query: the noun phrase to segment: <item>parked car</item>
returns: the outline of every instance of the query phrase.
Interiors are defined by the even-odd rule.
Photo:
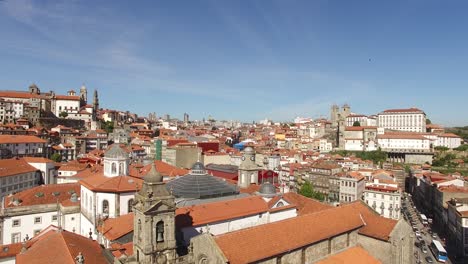
[[[427,252],[427,248],[424,244],[421,248],[421,250],[423,253],[427,253],[428,251]]]
[[[425,259],[427,263],[433,263],[434,262],[432,258],[429,256],[428,255]]]

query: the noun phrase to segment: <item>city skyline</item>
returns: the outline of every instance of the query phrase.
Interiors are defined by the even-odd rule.
[[[1,64],[3,90],[25,90],[33,81],[44,91],[53,90],[61,94],[72,88],[77,91],[83,82],[91,90],[98,88],[102,107],[107,108],[132,111],[144,116],[154,111],[160,116],[167,113],[180,119],[187,112],[191,119],[201,119],[210,115],[217,119],[238,120],[249,122],[267,118],[275,120],[292,120],[295,116],[329,117],[330,105],[349,103],[353,112],[364,114],[376,114],[386,109],[417,107],[425,111],[431,122],[449,126],[466,125],[468,120],[460,108],[468,93],[465,87],[468,80],[463,71],[463,63],[468,57],[463,25],[468,22],[464,12],[468,4],[461,2],[422,1],[379,3],[364,1],[349,3],[330,1],[263,2],[259,1],[241,3],[212,1],[156,3],[148,2],[135,4],[121,1],[99,1],[92,4],[75,1],[49,1],[7,0],[0,2],[0,27],[4,41],[0,42]]]

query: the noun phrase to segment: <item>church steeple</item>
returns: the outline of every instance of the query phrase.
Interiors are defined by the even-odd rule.
[[[144,178],[143,186],[135,196],[134,215],[134,236],[133,240],[134,246],[134,258],[139,263],[173,263],[176,258],[175,218],[175,211],[176,207],[174,197],[170,194],[166,188],[163,178],[156,169],[154,162],[152,162],[151,169]]]
[[[94,90],[93,101],[93,112],[95,119],[97,116],[97,114],[99,110],[99,102],[97,89]]]

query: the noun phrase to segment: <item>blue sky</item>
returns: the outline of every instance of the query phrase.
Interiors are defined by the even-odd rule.
[[[0,90],[25,90],[33,81],[44,91],[54,90],[63,93],[72,88],[78,90],[83,82],[91,90],[98,88],[102,107],[132,111],[142,115],[155,112],[159,115],[167,113],[180,118],[185,111],[195,120],[210,115],[217,119],[252,121],[267,118],[275,120],[290,120],[296,116],[329,116],[330,105],[348,103],[355,113],[374,114],[389,108],[420,107],[432,121],[446,125],[468,125],[466,102],[468,97],[468,37],[466,29],[468,25],[468,1],[419,0],[397,1],[280,1],[268,0],[236,1],[144,1],[2,0],[0,4]]]

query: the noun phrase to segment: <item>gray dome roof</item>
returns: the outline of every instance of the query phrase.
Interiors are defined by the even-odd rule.
[[[262,183],[260,187],[258,192],[261,196],[270,197],[276,196],[276,188],[272,183],[266,182],[264,183]]]
[[[153,162],[151,166],[151,168],[149,172],[145,175],[144,180],[145,182],[154,183],[158,183],[162,182],[163,178],[159,172],[156,169],[155,163]]]
[[[192,173],[175,179],[171,181],[166,183],[166,187],[175,197],[180,198],[191,198],[198,199],[219,197],[233,195],[240,193],[236,186],[232,185],[221,179],[207,174],[192,174]]]
[[[248,146],[250,147],[246,147],[244,150],[244,153],[250,153],[254,154],[255,152],[255,151],[252,147]]]
[[[195,174],[206,174],[206,171],[204,166],[201,162],[197,161],[198,162],[195,162],[191,169],[192,172],[190,173]]]
[[[106,151],[104,156],[105,158],[120,159],[124,159],[128,158],[128,154],[117,144],[113,144],[110,149]]]

